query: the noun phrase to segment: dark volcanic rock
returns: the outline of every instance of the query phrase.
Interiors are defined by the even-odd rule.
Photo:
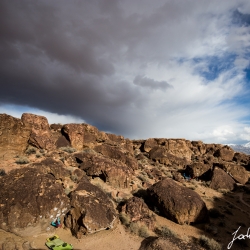
[[[155,225],[155,222],[151,215],[152,215],[152,213],[142,198],[136,197],[131,197],[131,198],[127,200],[123,208],[122,209],[123,212],[129,215],[131,222],[135,222],[139,221],[147,226],[148,228],[153,229]]]
[[[87,175],[92,176],[98,176],[104,180],[104,181],[109,183],[110,185],[114,187],[127,188],[129,185],[133,171],[133,170],[126,165],[119,161],[115,162],[106,157],[99,155],[87,153],[82,152],[84,153],[78,153],[74,154],[77,160],[80,164],[80,168],[85,171]]]
[[[127,155],[127,151],[118,147],[116,147],[110,146],[106,144],[101,144],[103,145],[99,145],[94,148],[95,151],[109,158],[118,160],[135,170],[138,169],[138,165],[137,161],[133,158]]]
[[[160,181],[148,188],[148,192],[150,199],[151,203],[158,208],[162,215],[171,220],[180,224],[198,223],[206,221],[208,217],[207,216],[208,212],[206,206],[204,202],[197,193],[193,191],[188,188],[181,186],[171,179],[167,178]]]
[[[216,150],[214,154],[215,157],[219,157],[220,158],[224,161],[232,161],[234,156],[234,152],[235,153],[233,149],[226,145],[227,146],[223,146],[223,147]]]
[[[38,148],[49,150],[52,150],[56,148],[55,144],[55,140],[54,140],[51,132],[50,129],[47,118],[43,116],[33,115],[35,114],[24,113],[21,118],[22,122],[24,123],[26,127],[29,127],[31,131],[29,139],[29,144],[30,144]]]
[[[6,114],[0,114],[0,158],[4,160],[6,160],[24,152],[28,145],[28,140],[31,132],[29,127],[26,127],[24,123],[19,119],[18,119]]]
[[[235,181],[223,170],[219,168],[215,167],[212,177],[210,187],[211,188],[216,190],[221,189],[233,190],[235,186]]]
[[[84,139],[84,128],[82,124],[67,124],[63,126],[62,129],[63,134],[65,135],[70,142],[72,147],[78,150],[82,150],[83,149]]]
[[[249,178],[248,176],[248,173],[244,167],[242,166],[231,163],[223,163],[223,168],[226,172],[230,174],[230,176],[234,178],[238,183],[245,185]]]
[[[3,176],[0,183],[0,228],[4,230],[9,231],[22,236],[26,235],[30,235],[35,231],[38,233],[46,232],[47,227],[49,227],[52,220],[59,216],[64,216],[69,209],[69,198],[64,193],[62,185],[55,182],[55,178],[50,174],[45,174],[40,170],[33,168],[24,168],[11,171],[8,175]]]
[[[81,238],[82,235],[97,232],[103,230],[112,228],[116,218],[116,214],[115,210],[111,201],[105,193],[98,187],[93,185],[85,179],[80,181],[75,191],[71,192],[70,196],[71,200],[71,209],[67,215],[65,222],[66,226],[71,229],[72,232],[76,237]]]
[[[42,172],[48,174],[52,174],[57,180],[60,179],[62,180],[66,178],[64,177],[70,177],[70,171],[65,168],[64,164],[60,161],[55,160],[52,158],[49,157],[45,159],[38,163],[34,163],[32,166],[38,169]]]
[[[186,170],[190,175],[192,177],[200,177],[206,173],[210,170],[211,170],[212,166],[209,164],[205,164],[202,162],[196,162],[192,163],[193,164],[187,166]]]

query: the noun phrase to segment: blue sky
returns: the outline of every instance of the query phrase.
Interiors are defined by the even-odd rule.
[[[23,113],[28,112],[46,116],[50,123],[58,123],[85,122],[96,126],[101,130],[121,135],[133,139],[142,139],[154,137],[167,138],[183,138],[191,140],[201,140],[208,143],[246,143],[250,141],[250,66],[249,62],[250,48],[250,1],[244,0],[216,0],[207,1],[203,0],[143,0],[101,0],[88,1],[84,0],[68,1],[64,0],[12,1],[3,0],[0,4],[0,113],[6,113],[18,117]]]

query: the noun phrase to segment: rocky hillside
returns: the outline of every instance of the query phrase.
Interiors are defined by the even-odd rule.
[[[205,144],[200,141],[192,141],[181,139],[152,138],[145,140],[130,140],[118,135],[105,133],[88,124],[49,124],[45,117],[29,114],[23,114],[21,120],[5,114],[0,114],[0,230],[20,236],[24,240],[20,247],[13,241],[14,249],[35,249],[24,239],[29,236],[53,233],[55,229],[50,225],[53,220],[60,218],[64,228],[70,230],[72,235],[78,239],[100,231],[114,228],[121,222],[129,233],[140,235],[142,241],[140,249],[163,249],[172,245],[178,249],[220,249],[226,249],[227,245],[232,239],[232,233],[240,227],[245,233],[250,224],[249,209],[250,205],[249,182],[250,156],[235,151],[228,146],[217,144]],[[247,241],[237,240],[231,249],[241,249],[248,246]],[[0,238],[0,244],[4,250],[9,242]],[[185,239],[178,234],[183,228],[187,230]],[[166,225],[170,222],[177,226],[176,232]],[[187,232],[198,229],[195,238]]]

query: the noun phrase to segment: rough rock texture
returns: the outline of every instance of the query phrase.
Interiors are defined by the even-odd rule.
[[[191,142],[192,146],[192,151],[193,151],[195,155],[202,155],[206,153],[206,145],[201,141],[193,141]]]
[[[59,216],[63,216],[69,209],[69,199],[64,193],[62,185],[55,182],[55,178],[50,174],[44,174],[36,168],[26,168],[13,170],[9,174],[2,177],[0,184],[0,228],[4,230],[9,231],[21,236],[32,235],[35,230],[38,233],[46,232],[46,229],[49,227],[52,220]]]
[[[171,179],[167,178],[156,183],[149,188],[148,189],[148,193],[150,197],[150,204],[154,204],[165,217],[179,224],[183,224],[196,223],[203,222],[207,220],[207,210],[206,206],[204,202],[197,193],[193,191],[188,188],[181,186]]]
[[[30,128],[26,127],[24,123],[19,119],[18,119],[6,114],[0,114],[0,159],[5,160],[6,160],[20,154],[24,152],[28,145],[28,142],[30,134]]]
[[[168,151],[168,153],[170,153],[176,156],[177,157],[182,158],[186,158],[189,162],[191,159],[191,157],[193,153],[191,149],[192,144],[191,143],[190,141],[183,139],[169,139],[167,140],[166,141],[166,147]]]
[[[233,149],[228,146],[225,146],[215,151],[214,156],[219,157],[224,161],[232,161],[234,156],[234,152],[235,153]]]
[[[170,153],[168,153],[167,149],[163,146],[157,146],[153,148],[149,151],[149,158],[156,162],[167,165],[185,166],[183,165],[187,164],[187,160],[185,158],[181,158],[174,155]]]
[[[71,192],[70,196],[71,202],[71,209],[67,215],[65,222],[66,226],[71,229],[72,233],[79,238],[84,234],[92,233],[103,230],[112,228],[116,217],[116,213],[112,203],[106,194],[98,187],[93,185],[85,179],[80,181],[75,191]]]
[[[220,189],[224,189],[232,191],[234,188],[236,183],[235,182],[225,171],[219,168],[215,167],[215,169],[214,169],[211,181],[210,188],[217,190]]]
[[[128,199],[122,209],[123,212],[129,215],[131,222],[138,222],[145,224],[149,229],[153,230],[155,226],[155,222],[151,215],[152,215],[152,213],[142,198],[134,197],[130,197],[132,198]]]
[[[211,170],[212,166],[209,164],[205,164],[202,162],[196,162],[192,163],[193,164],[187,166],[186,170],[190,175],[192,177],[200,177],[206,173],[210,170]]]
[[[34,146],[38,148],[49,150],[53,150],[56,148],[55,144],[55,140],[53,140],[52,133],[51,133],[47,118],[43,116],[40,116],[32,114],[24,113],[21,118],[22,121],[28,129],[29,127],[31,131],[29,139],[29,143]]]
[[[72,147],[78,150],[82,150],[83,149],[84,139],[84,126],[81,124],[67,124],[62,127],[63,135],[64,133],[65,137],[70,141]]]
[[[231,163],[224,163],[223,165],[223,169],[232,176],[235,180],[241,184],[246,184],[249,178],[248,173],[245,168],[239,165],[238,165]]]
[[[243,164],[249,166],[250,164],[250,155],[247,155],[243,153],[236,152],[234,155],[233,160],[238,163],[241,164]]]
[[[106,145],[108,144],[104,144],[94,147],[94,149],[95,151],[109,158],[118,160],[135,170],[138,169],[138,164],[136,160],[130,156],[129,156],[127,151],[123,149],[117,147]]]
[[[143,145],[143,148],[145,152],[148,152],[155,147],[159,145],[158,144],[157,142],[154,138],[150,138],[148,139],[147,139]]]
[[[130,182],[133,170],[126,165],[120,162],[115,162],[106,157],[99,155],[86,153],[82,152],[84,153],[78,153],[74,154],[77,160],[80,164],[80,168],[85,171],[87,175],[95,177],[95,176],[99,176],[101,178],[106,182],[108,182],[111,186],[115,187],[126,188],[128,187]]]
[[[42,172],[46,174],[52,174],[57,180],[61,179],[62,180],[66,178],[66,177],[70,177],[70,171],[67,169],[66,169],[64,164],[60,161],[55,160],[52,158],[49,157],[45,159],[38,163],[34,163],[32,166],[38,169]]]

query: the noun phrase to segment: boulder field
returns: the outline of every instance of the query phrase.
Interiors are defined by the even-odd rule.
[[[41,234],[51,229],[51,222],[59,217],[64,227],[69,228],[74,236],[80,238],[85,235],[113,228],[117,222],[119,213],[123,213],[129,217],[131,222],[139,221],[153,230],[154,226],[152,215],[156,210],[162,216],[180,225],[189,224],[206,223],[208,219],[208,209],[203,199],[198,193],[182,184],[187,180],[193,179],[206,182],[210,189],[233,191],[237,185],[245,185],[249,179],[250,156],[239,152],[234,152],[228,145],[214,144],[206,144],[200,141],[191,141],[183,139],[152,138],[145,140],[132,140],[116,135],[103,132],[88,124],[49,124],[46,117],[25,113],[20,119],[4,114],[0,114],[0,160],[1,164],[0,179],[0,229],[22,236],[34,233]],[[155,242],[164,242],[165,239],[159,238],[147,244],[152,248]],[[98,178],[104,186],[94,184]],[[12,166],[11,170],[6,166],[11,162]]]

